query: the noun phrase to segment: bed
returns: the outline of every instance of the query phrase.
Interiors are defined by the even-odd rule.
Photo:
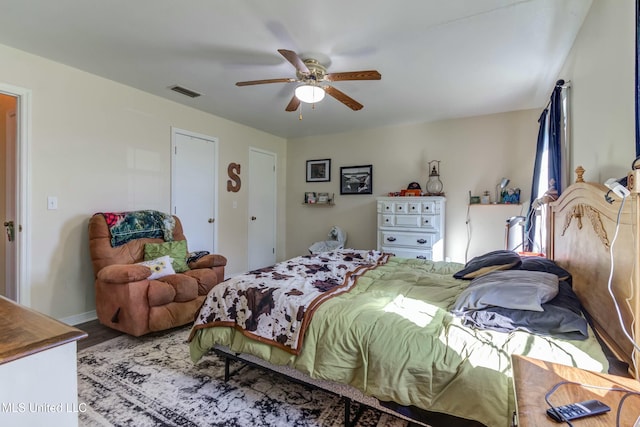
[[[633,347],[625,343],[619,327],[611,318],[612,305],[607,298],[608,246],[597,247],[614,234],[619,202],[610,205],[604,201],[605,187],[580,181],[569,188],[558,201],[549,206],[549,251],[557,262],[535,259],[523,268],[523,258],[503,250],[463,264],[397,258],[371,251],[347,250],[295,258],[273,267],[238,276],[213,289],[195,322],[190,338],[191,358],[196,362],[213,350],[219,355],[281,372],[286,376],[347,397],[346,402],[355,400],[425,425],[430,422],[428,414],[441,414],[454,420],[492,426],[510,426],[515,409],[510,355],[519,354],[606,373],[609,363],[591,327],[577,319],[583,317],[574,305],[581,301],[601,334],[617,356],[633,367]],[[635,232],[636,197],[629,199],[621,219],[627,235],[616,243],[614,254],[623,254],[613,280],[617,294],[630,297],[629,278],[635,273],[632,253],[637,255]],[[492,305],[510,287],[502,282],[500,291],[476,296],[477,289],[494,289],[485,279],[512,274],[521,279],[520,272],[549,280],[550,290],[556,277],[556,293],[526,286],[524,293],[505,299],[516,302],[517,308]],[[270,294],[267,300],[257,299],[254,294],[232,289],[240,283],[253,289],[272,290],[275,286],[260,281],[273,273],[279,281],[288,282],[298,268],[320,292],[299,292],[299,282],[291,289]],[[530,319],[532,312],[538,320],[556,309],[569,316],[549,327]],[[623,308],[623,318],[629,328],[638,310],[637,294]],[[257,316],[222,302],[225,297],[229,302],[249,298]],[[299,302],[279,304],[283,294],[293,294],[307,301],[303,311]],[[478,328],[485,320],[471,315],[500,308],[486,318],[503,320]],[[357,261],[355,266],[344,267],[344,256]],[[262,325],[255,324],[255,317],[265,317],[269,320]],[[326,266],[317,278],[317,266]],[[534,304],[523,310],[518,304]],[[565,299],[551,308],[561,295]],[[338,279],[328,279],[336,270]],[[514,313],[527,313],[522,319]]]

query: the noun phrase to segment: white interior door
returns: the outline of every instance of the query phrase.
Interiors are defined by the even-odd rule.
[[[249,159],[249,193],[248,262],[249,270],[251,270],[273,265],[276,259],[276,154],[252,148],[251,147]]]
[[[215,221],[217,213],[217,139],[177,129],[172,129],[172,177],[171,210],[181,221],[187,241],[189,251],[198,251],[205,250],[215,254],[217,248],[217,225]]]
[[[0,287],[7,298],[17,301],[16,273],[17,259],[17,249],[16,240],[19,227],[16,214],[16,147],[17,143],[16,118],[16,111],[14,107],[13,109],[6,113],[6,135],[5,144],[6,162],[5,219],[2,224],[5,224],[5,232],[3,237],[4,243],[4,255],[3,259],[5,274],[3,286]]]

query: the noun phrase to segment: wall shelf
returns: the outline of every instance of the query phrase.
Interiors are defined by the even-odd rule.
[[[303,205],[314,206],[334,206],[334,198],[335,194],[333,193],[330,194],[325,192],[323,193],[309,192],[305,192]]]
[[[505,207],[509,207],[518,206],[518,207],[522,206],[522,204],[508,203],[497,203],[499,204],[493,203],[486,204],[478,203],[472,203],[468,205],[473,207],[476,206],[488,207],[489,206],[499,207],[500,206]]]
[[[332,200],[331,202],[323,203],[302,203],[303,205],[308,206],[334,206],[334,204]]]

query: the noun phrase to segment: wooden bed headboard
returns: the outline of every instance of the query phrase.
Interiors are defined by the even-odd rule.
[[[583,168],[578,168],[578,181],[566,189],[558,200],[549,204],[548,213],[547,256],[572,273],[574,290],[592,319],[595,330],[617,358],[629,364],[630,373],[638,379],[637,368],[640,364],[640,356],[634,350],[634,346],[624,333],[619,321],[614,303],[608,290],[608,283],[611,270],[610,249],[613,243],[614,272],[612,282],[612,289],[617,301],[626,329],[634,338],[637,343],[640,338],[640,284],[638,264],[639,251],[638,220],[640,198],[635,193],[627,197],[621,214],[618,234],[614,244],[618,213],[623,200],[612,193],[613,203],[609,204],[604,197],[609,189],[601,184],[584,182],[582,178]]]

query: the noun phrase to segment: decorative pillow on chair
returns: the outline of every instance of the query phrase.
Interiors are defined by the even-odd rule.
[[[155,259],[141,262],[136,265],[142,265],[148,267],[152,273],[147,279],[151,280],[174,274],[176,273],[172,266],[172,259],[169,255],[161,257]]]
[[[459,279],[472,279],[497,270],[505,270],[517,268],[521,265],[522,261],[520,256],[516,252],[507,250],[497,250],[475,257],[468,262],[463,269],[455,273],[453,277]]]
[[[144,259],[147,260],[155,259],[167,255],[173,259],[172,266],[176,273],[180,273],[189,270],[186,260],[187,258],[187,240],[182,240],[180,241],[175,241],[160,243],[146,243],[144,249]]]

